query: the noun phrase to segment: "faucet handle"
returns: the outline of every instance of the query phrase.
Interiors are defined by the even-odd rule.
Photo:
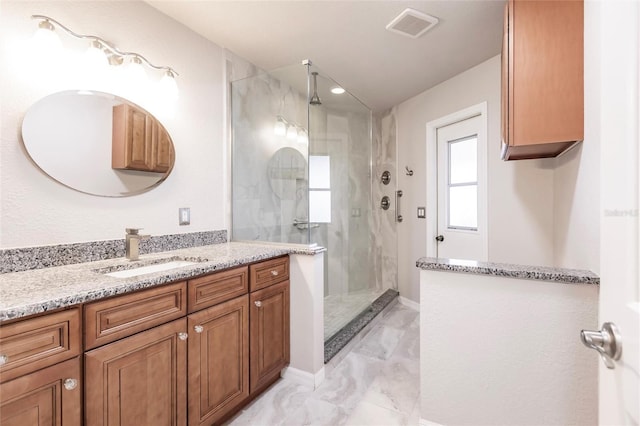
[[[125,228],[127,234],[130,235],[138,235],[138,232],[145,228]]]

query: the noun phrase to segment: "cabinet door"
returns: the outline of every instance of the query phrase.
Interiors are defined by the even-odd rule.
[[[85,417],[87,426],[98,425],[186,425],[186,357],[187,343],[183,340],[186,336],[186,319],[182,318],[85,353]]]
[[[1,403],[0,408],[0,425],[5,426],[23,426],[27,425],[48,426],[78,426],[82,424],[81,419],[82,390],[80,384],[80,359],[78,357],[5,383],[0,386]]]
[[[281,369],[288,365],[290,357],[290,346],[289,281],[287,280],[250,294],[250,341],[251,349],[250,368],[251,392],[259,390],[277,378],[280,374]]]
[[[113,106],[112,135],[112,167],[115,169],[122,169],[146,171],[152,171],[153,159],[152,145],[153,139],[153,118],[147,115],[145,112],[126,104]]]
[[[248,330],[249,324],[248,295],[240,297],[188,316],[189,342],[188,360],[189,364],[189,425],[213,424],[240,405],[249,395],[249,343]]]
[[[173,147],[169,135],[160,124],[160,123],[154,120],[153,137],[153,165],[152,167],[154,172],[166,172],[170,170],[173,163]]]

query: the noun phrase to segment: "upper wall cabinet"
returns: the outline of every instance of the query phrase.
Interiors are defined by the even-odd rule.
[[[173,148],[170,137],[162,125],[150,114],[140,109],[127,104],[122,104],[113,107],[112,158],[112,168],[118,169],[134,170],[159,173],[167,173],[173,165]]]
[[[584,138],[583,29],[583,0],[552,0],[546,1],[508,0],[505,8],[504,31],[502,57],[502,160],[511,160],[556,157]]]

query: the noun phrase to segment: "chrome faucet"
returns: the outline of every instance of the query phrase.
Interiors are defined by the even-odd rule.
[[[146,239],[150,238],[150,235],[141,235],[137,233],[143,228],[126,228],[125,246],[125,250],[127,259],[131,261],[135,261],[139,259],[139,244],[140,240]]]

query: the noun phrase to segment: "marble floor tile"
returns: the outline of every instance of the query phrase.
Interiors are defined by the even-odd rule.
[[[407,328],[401,338],[392,354],[392,359],[401,358],[415,360],[418,364],[420,355],[420,351],[419,318],[416,318]]]
[[[362,398],[382,367],[383,363],[381,360],[362,355],[352,352],[342,360],[319,387],[316,391],[314,397],[330,402],[347,410],[352,410]]]
[[[354,348],[353,352],[356,353],[384,360],[388,359],[397,346],[405,330],[385,326],[383,321],[381,324],[373,328],[361,342]]]
[[[371,403],[363,401],[356,408],[352,413],[346,423],[349,426],[383,426],[406,425],[408,424],[408,415],[403,413],[387,409]]]
[[[314,398],[309,398],[297,409],[296,409],[286,418],[282,424],[288,426],[308,425],[319,426],[340,426],[345,424],[348,419],[348,414],[346,410],[331,403]]]
[[[419,375],[419,365],[409,360],[401,360],[385,364],[380,375],[378,375],[369,388],[363,398],[364,401],[389,409],[400,412],[410,413],[414,407],[419,395],[420,380]]]
[[[237,426],[297,426],[302,425],[333,426],[352,425],[367,426],[418,425],[420,415],[419,400],[419,317],[409,309],[399,304],[391,307],[361,340],[328,372],[324,381],[316,390],[293,381],[281,379],[226,424]]]
[[[311,387],[302,385],[298,383],[281,379],[255,400],[228,423],[235,426],[250,425],[282,425],[286,417],[309,397],[314,392]]]
[[[419,315],[419,312],[407,307],[400,305],[393,310],[388,312],[384,317],[386,326],[401,329],[405,329],[411,325],[416,319]]]

